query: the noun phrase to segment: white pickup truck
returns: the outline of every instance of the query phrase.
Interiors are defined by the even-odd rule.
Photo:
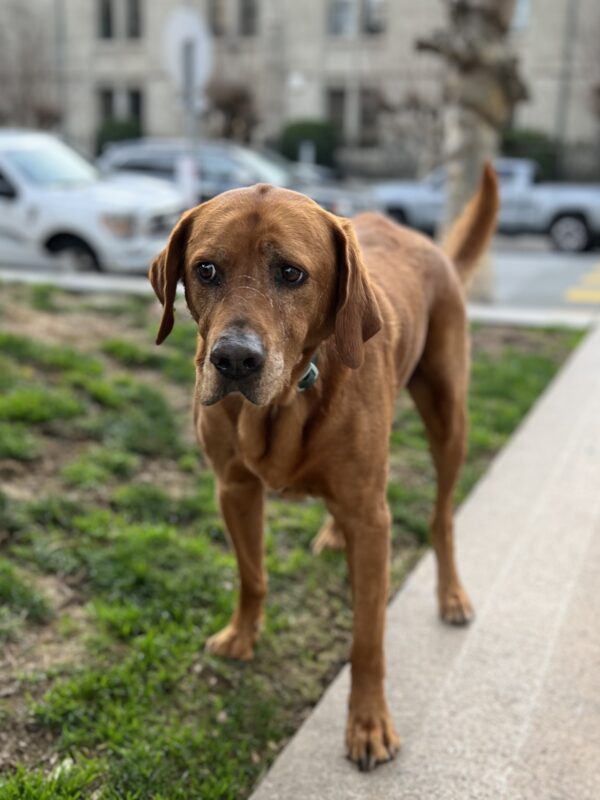
[[[539,181],[539,166],[531,160],[501,158],[494,163],[499,178],[501,202],[498,228],[500,232],[508,234],[538,233],[548,235],[556,249],[568,252],[576,252],[588,249],[600,238],[600,185],[556,183],[546,183]],[[435,230],[441,217],[445,200],[446,169],[440,166],[421,181],[389,181],[376,184],[374,190],[377,199],[389,215],[403,223],[430,233]]]
[[[146,271],[151,260],[163,247],[171,230],[184,208],[184,200],[176,188],[164,181],[144,176],[103,176],[73,150],[48,133],[2,130],[0,134],[0,264],[16,267],[59,267],[48,256],[61,256],[60,262],[73,268],[132,272]]]

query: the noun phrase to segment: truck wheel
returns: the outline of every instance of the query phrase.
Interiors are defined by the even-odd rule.
[[[63,256],[72,270],[79,272],[102,271],[102,268],[95,253],[86,242],[76,236],[70,235],[58,235],[49,241],[46,246],[50,253]]]
[[[549,235],[556,250],[563,252],[581,252],[587,250],[591,244],[591,233],[585,219],[581,216],[577,214],[564,214],[554,220],[549,230]]]
[[[402,225],[406,225],[407,223],[406,215],[403,209],[391,207],[387,211],[388,215],[394,220],[398,223]]]

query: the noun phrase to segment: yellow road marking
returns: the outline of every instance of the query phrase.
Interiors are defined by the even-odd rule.
[[[595,304],[600,304],[600,261],[593,266],[591,270],[582,275],[580,279],[580,284],[567,289],[564,296],[567,301],[572,303]]]
[[[567,291],[565,296],[568,301],[574,303],[585,303],[600,304],[600,289],[590,289],[575,287],[568,290]]]
[[[582,277],[582,283],[589,285],[600,285],[600,269],[598,269],[586,274]]]

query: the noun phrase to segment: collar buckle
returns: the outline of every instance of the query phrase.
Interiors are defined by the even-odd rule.
[[[303,392],[313,387],[319,376],[319,370],[316,363],[316,357],[313,357],[305,372],[297,384],[298,391]]]

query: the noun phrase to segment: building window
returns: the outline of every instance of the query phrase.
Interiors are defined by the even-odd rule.
[[[332,87],[327,90],[327,116],[335,132],[337,140],[341,143],[344,139],[345,129],[346,105],[346,89],[339,87]]]
[[[354,22],[355,0],[329,0],[328,5],[328,32],[330,35],[343,36],[347,36],[352,34],[354,30]]]
[[[218,37],[225,35],[225,11],[224,0],[208,0],[208,16],[209,26],[213,36]]]
[[[515,30],[524,30],[528,26],[530,14],[530,0],[517,0],[512,20],[512,28]]]
[[[126,26],[127,37],[131,39],[136,39],[141,38],[142,32],[141,0],[127,0],[126,11]]]
[[[363,0],[362,7],[362,29],[365,34],[380,34],[385,31],[386,23],[386,0]]]
[[[98,26],[98,36],[102,39],[112,39],[114,35],[113,0],[97,0]]]
[[[127,92],[127,100],[129,117],[139,123],[140,127],[142,127],[143,117],[143,93],[141,89],[137,88],[130,88]]]
[[[379,133],[378,119],[381,106],[381,101],[379,92],[375,89],[371,88],[362,88],[360,92],[360,141],[363,146],[373,146],[378,143]]]
[[[239,11],[239,31],[241,36],[255,36],[257,32],[258,13],[257,0],[240,0]]]
[[[114,119],[115,115],[115,100],[114,89],[103,87],[98,89],[98,99],[99,117],[101,122]]]

